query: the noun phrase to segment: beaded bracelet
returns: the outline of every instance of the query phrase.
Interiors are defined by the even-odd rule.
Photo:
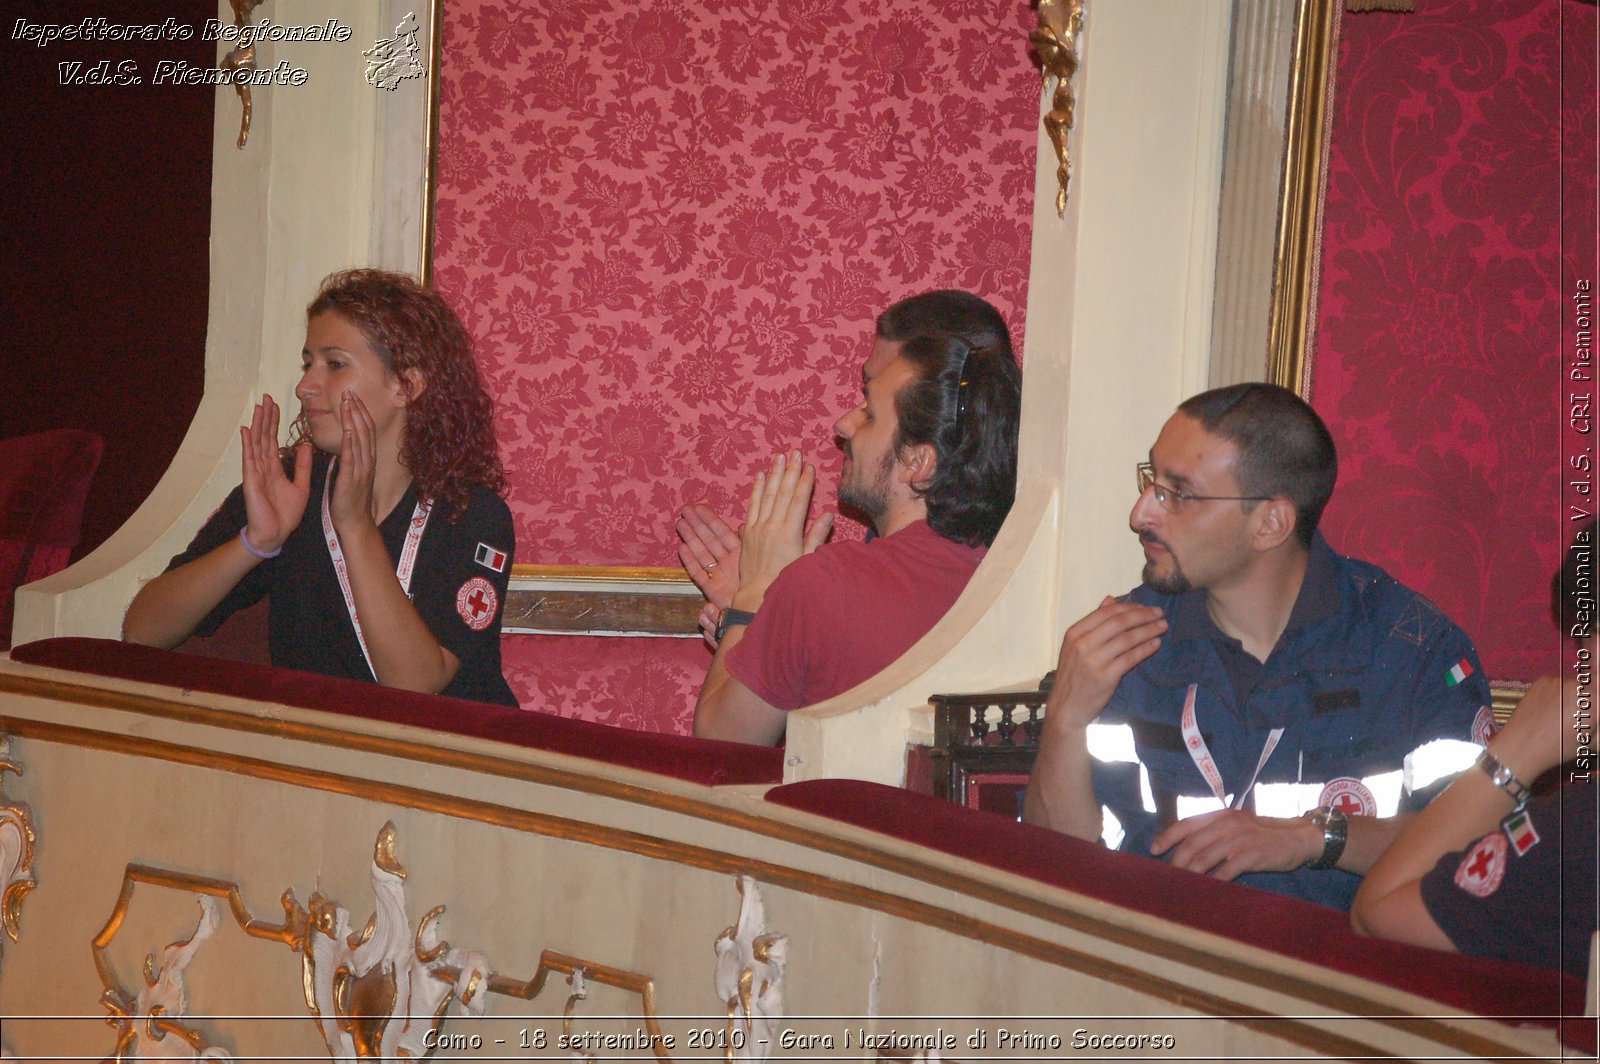
[[[282,547],[269,551],[262,551],[255,547],[250,541],[247,534],[247,526],[241,528],[239,538],[242,545],[249,554],[258,559],[268,560],[278,557],[282,552]]]

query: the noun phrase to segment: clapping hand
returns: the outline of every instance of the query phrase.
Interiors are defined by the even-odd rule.
[[[247,514],[246,534],[251,545],[260,551],[270,553],[279,549],[301,521],[309,498],[312,451],[310,442],[303,442],[296,448],[293,479],[286,475],[278,448],[279,408],[270,395],[264,395],[254,409],[250,425],[240,429],[243,452],[242,484]]]
[[[675,526],[679,538],[678,557],[691,579],[706,597],[712,609],[712,628],[714,632],[716,611],[728,606],[739,584],[740,536],[720,516],[703,504],[691,504],[684,507]]]

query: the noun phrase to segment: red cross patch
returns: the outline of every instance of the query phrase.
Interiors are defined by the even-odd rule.
[[[1495,893],[1501,884],[1506,869],[1508,841],[1503,833],[1496,831],[1480,840],[1463,858],[1455,873],[1454,882],[1463,891],[1480,898],[1485,898]]]
[[[1361,780],[1351,777],[1341,777],[1328,782],[1319,794],[1317,805],[1340,810],[1347,816],[1377,816],[1377,800],[1370,790]]]
[[[1491,706],[1485,705],[1478,710],[1473,721],[1471,732],[1472,741],[1481,746],[1487,746],[1499,729]]]
[[[498,605],[497,591],[487,579],[480,577],[471,577],[461,586],[456,597],[457,612],[464,622],[474,631],[482,631],[493,621]]]

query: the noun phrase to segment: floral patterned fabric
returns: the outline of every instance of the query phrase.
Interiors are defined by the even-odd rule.
[[[705,500],[731,518],[739,515],[750,478],[774,451],[798,446],[821,467],[815,509],[832,508],[839,464],[830,425],[859,392],[858,374],[876,314],[894,300],[929,288],[964,287],[989,298],[1009,320],[1020,349],[1026,295],[1039,82],[1025,39],[1035,17],[1028,4],[935,0],[909,9],[865,0],[804,0],[777,6],[741,0],[628,4],[615,0],[529,5],[490,0],[452,0],[446,7],[434,274],[474,333],[498,407],[521,563],[676,565],[672,517],[685,501]],[[686,730],[709,655],[688,641],[519,636],[505,642],[506,674],[527,707],[650,729]]]
[[[1561,432],[1565,418],[1563,335],[1575,276],[1594,278],[1595,7],[1575,0],[1421,0],[1414,14],[1345,15],[1338,68],[1311,399],[1334,431],[1341,458],[1340,484],[1322,527],[1342,552],[1375,562],[1430,597],[1472,636],[1493,679],[1527,679],[1557,670],[1559,642],[1549,619],[1549,580],[1572,533],[1562,512]]]

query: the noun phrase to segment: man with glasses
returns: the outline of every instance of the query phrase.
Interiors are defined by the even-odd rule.
[[[1290,391],[1271,385],[1245,384],[1204,392],[1180,405],[1138,471],[1139,498],[1129,520],[1144,549],[1143,585],[1121,600],[1109,599],[1065,634],[1025,808],[1026,820],[1162,858],[1189,869],[1348,909],[1360,877],[1398,832],[1402,819],[1473,761],[1493,725],[1488,686],[1466,635],[1433,606],[1374,566],[1335,555],[1315,529],[1335,483],[1337,464],[1332,439],[1318,415]]]
[[[887,667],[930,629],[958,598],[1007,514],[1014,498],[1021,379],[1003,319],[989,303],[964,291],[935,291],[902,300],[879,317],[875,342],[861,371],[862,399],[833,425],[845,458],[837,497],[871,522],[875,540],[822,545],[832,527],[831,513],[804,530],[816,472],[797,452],[778,456],[753,485],[746,521],[738,535],[704,506],[686,507],[677,526],[685,568],[709,599],[702,623],[717,646],[695,711],[695,735],[753,743],[776,743],[786,731],[787,712],[842,693]]]

